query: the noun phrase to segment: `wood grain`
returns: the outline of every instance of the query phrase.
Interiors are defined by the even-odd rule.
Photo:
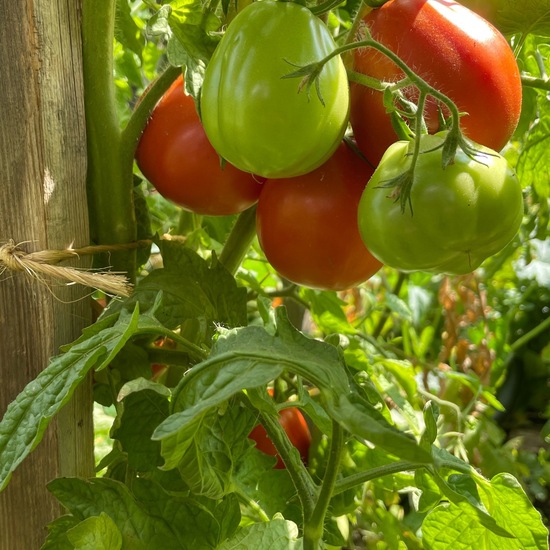
[[[86,200],[86,148],[80,31],[81,0],[0,0],[0,242],[13,239],[29,251],[64,247],[72,242],[77,246],[87,245],[89,236]],[[74,340],[91,320],[89,289],[33,283],[22,275],[5,273],[0,282],[0,416],[4,413],[8,404],[48,363],[50,357],[58,353],[59,346]],[[45,525],[60,514],[59,506],[47,491],[46,483],[55,477],[75,475],[90,476],[93,472],[93,437],[91,387],[86,383],[48,429],[41,443],[15,473],[6,490],[0,494],[0,549],[5,550],[31,550],[40,548],[46,536]]]

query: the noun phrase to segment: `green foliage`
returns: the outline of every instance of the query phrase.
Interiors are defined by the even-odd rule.
[[[501,20],[510,34],[524,77],[523,115],[515,135],[503,153],[519,174],[525,198],[525,215],[519,237],[472,274],[454,278],[424,273],[402,274],[386,267],[358,288],[339,293],[303,288],[280,278],[265,259],[256,240],[242,244],[244,259],[234,277],[221,262],[236,217],[199,217],[168,203],[140,178],[133,196],[139,237],[155,240],[139,259],[140,271],[134,293],[129,299],[112,299],[100,318],[58,356],[13,400],[0,424],[0,489],[5,488],[13,472],[39,443],[49,423],[89,373],[94,373],[94,398],[114,416],[108,440],[112,447],[97,466],[98,476],[91,479],[62,478],[50,482],[49,489],[67,511],[49,525],[43,550],[173,548],[300,550],[321,537],[329,548],[429,549],[476,548],[491,550],[548,548],[550,463],[549,438],[550,317],[549,186],[548,24],[546,2],[525,3],[502,2]],[[200,1],[176,0],[162,3],[120,0],[116,3],[115,82],[119,124],[130,124],[138,97],[167,62],[185,69],[187,91],[197,97],[206,65],[224,28],[241,6],[233,2],[205,5]],[[297,406],[307,418],[313,435],[307,464],[303,463],[278,421],[279,408]],[[355,0],[330,11],[327,20],[337,39],[344,38],[360,5]],[[275,458],[261,453],[247,436],[258,422],[266,428],[287,468],[274,470]]]

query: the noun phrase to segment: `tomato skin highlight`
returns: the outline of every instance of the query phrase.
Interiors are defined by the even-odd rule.
[[[372,168],[343,141],[331,158],[320,167],[310,173],[293,178],[266,180],[259,200],[256,217],[258,239],[267,259],[280,275],[298,284],[321,289],[344,290],[362,283],[378,271],[383,266],[366,248],[360,237],[357,222],[357,208],[364,188],[372,172]]]
[[[303,462],[307,465],[309,449],[311,442],[311,436],[309,428],[304,417],[298,408],[292,407],[282,409],[279,414],[279,422],[288,436],[290,441],[299,452]],[[276,469],[285,469],[284,463],[278,454],[274,445],[267,435],[264,427],[259,423],[250,433],[248,437],[254,441],[257,449],[266,454],[277,457]]]
[[[219,156],[208,140],[200,121],[193,98],[184,92],[183,76],[179,76],[173,83],[156,106],[141,137],[136,153],[136,161],[143,174],[164,197],[191,211],[205,215],[227,215],[239,213],[256,203],[262,188],[263,179],[241,171],[227,163],[222,167]]]
[[[232,21],[207,66],[201,94],[201,115],[204,127],[210,141],[221,156],[239,168],[269,178],[292,177],[311,171],[328,159],[343,137],[349,117],[349,89],[346,71],[340,57],[333,58],[322,68],[318,81],[324,105],[317,94],[315,84],[310,91],[300,89],[300,78],[282,78],[301,66],[320,60],[335,49],[335,43],[327,27],[306,8],[295,3],[265,0],[248,5]]]
[[[443,169],[441,148],[429,151],[442,143],[445,132],[434,135],[422,135],[421,150],[415,170],[410,197],[412,213],[408,203],[403,212],[400,201],[391,196],[393,189],[382,186],[405,171],[410,166],[409,141],[396,142],[387,150],[363,194],[358,209],[358,223],[363,240],[375,256],[389,266],[402,271],[423,271],[456,275],[469,273],[481,265],[485,259],[498,252],[513,239],[521,224],[523,213],[522,189],[517,177],[504,158],[493,151],[481,146],[476,146],[481,152],[475,155],[479,162],[470,159],[459,149],[454,163]]]
[[[511,137],[518,123],[521,109],[522,93],[520,74],[513,52],[506,40],[493,25],[467,8],[451,0],[391,0],[379,8],[370,12],[362,19],[374,38],[396,54],[423,79],[449,97],[456,103],[460,112],[468,113],[461,117],[461,128],[470,139],[497,151],[501,150]],[[352,82],[351,88],[351,111],[350,120],[358,146],[371,162],[376,165],[389,145],[398,139],[384,106],[382,93]],[[394,63],[373,48],[361,48],[354,51],[354,70],[389,82],[400,80],[404,75]],[[425,114],[430,134],[439,131],[438,108],[433,98],[428,98]],[[404,90],[405,95],[413,100],[417,98],[417,91],[411,87]]]

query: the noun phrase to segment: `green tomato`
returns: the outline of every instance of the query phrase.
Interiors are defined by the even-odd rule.
[[[301,78],[282,78],[302,66],[321,60],[336,48],[328,28],[306,8],[292,2],[276,2],[265,0],[250,5],[241,11],[230,24],[207,67],[200,99],[202,123],[209,140],[220,156],[239,169],[268,178],[292,177],[310,172],[328,159],[338,146],[346,129],[349,111],[349,90],[345,68],[339,56],[332,58],[323,68],[316,83],[309,90],[301,89]]]
[[[421,151],[414,172],[409,204],[403,210],[392,189],[384,185],[405,172],[411,165],[410,142],[401,140],[388,148],[363,193],[358,207],[358,220],[361,236],[368,249],[384,264],[402,271],[423,271],[451,274],[464,274],[473,271],[488,257],[498,252],[513,239],[521,223],[523,212],[522,190],[517,177],[504,158],[488,148],[476,145],[475,161],[459,149],[454,163],[443,169],[442,164],[442,144],[446,133],[433,136],[426,135],[421,137]]]

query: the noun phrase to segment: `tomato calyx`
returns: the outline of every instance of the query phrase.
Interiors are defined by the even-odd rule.
[[[459,149],[471,160],[482,165],[488,165],[482,160],[490,156],[499,156],[496,152],[492,153],[485,147],[483,151],[474,143],[466,138],[456,125],[451,130],[440,132],[434,136],[442,140],[434,146],[422,150],[423,135],[427,137],[428,133],[417,134],[410,143],[407,155],[411,157],[410,165],[406,170],[397,176],[376,187],[392,189],[392,192],[387,197],[400,202],[401,211],[405,212],[407,205],[412,216],[413,214],[413,207],[410,195],[415,177],[415,168],[420,155],[427,154],[441,149],[441,167],[443,171],[453,164]]]

